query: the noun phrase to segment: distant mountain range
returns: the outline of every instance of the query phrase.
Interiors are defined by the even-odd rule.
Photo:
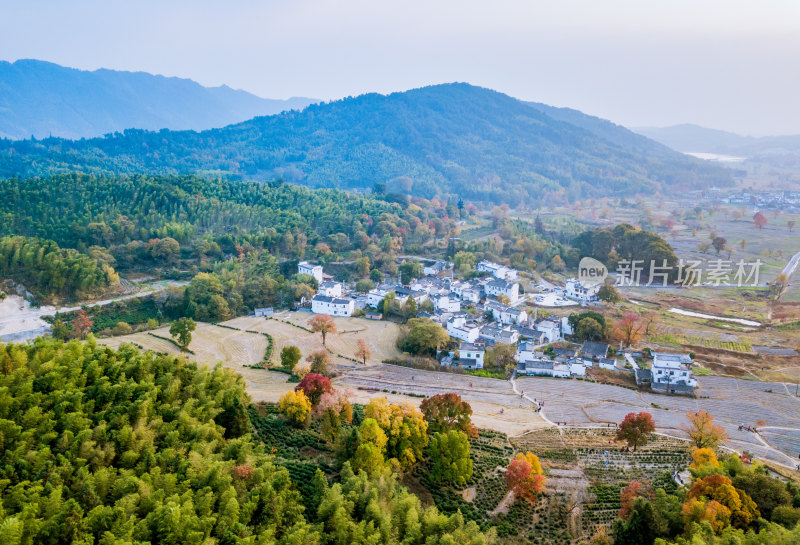
[[[126,130],[123,134],[78,141],[60,139],[0,141],[0,176],[32,176],[72,170],[100,173],[193,173],[260,180],[281,178],[292,183],[361,191],[383,183],[387,192],[433,197],[459,197],[477,201],[536,204],[610,195],[626,196],[730,184],[732,171],[682,154],[610,122],[577,111],[524,102],[498,92],[456,82],[387,95],[370,94],[309,106],[301,111],[289,111],[203,132]]]
[[[691,124],[684,124],[667,127],[646,127],[632,128],[631,130],[678,151],[689,153],[706,153],[739,157],[748,161],[768,164],[785,168],[800,169],[800,135],[753,137],[703,127]]]
[[[37,60],[19,60],[13,63],[0,61],[0,138],[44,138],[50,136],[70,138],[90,138],[130,128],[154,130],[165,129],[188,129],[201,130],[224,126],[262,115],[270,115],[291,109],[301,109],[316,101],[308,98],[293,98],[286,100],[265,99],[246,92],[226,87],[204,87],[192,80],[141,73],[109,70],[83,71]]]

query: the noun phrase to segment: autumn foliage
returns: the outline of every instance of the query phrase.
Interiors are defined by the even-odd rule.
[[[308,373],[295,388],[295,391],[303,391],[311,402],[313,408],[319,404],[323,394],[332,392],[333,388],[329,379],[328,378],[316,373]]]
[[[317,314],[307,322],[313,332],[321,332],[323,345],[325,346],[327,334],[330,333],[337,333],[336,325],[332,317],[326,314]]]
[[[714,474],[704,478],[696,480],[688,492],[682,510],[682,515],[687,528],[694,522],[707,522],[718,532],[728,525],[744,529],[761,515],[755,503],[745,492],[734,487],[730,478],[720,474]]]
[[[537,456],[529,452],[525,453],[518,453],[514,459],[510,462],[505,474],[505,479],[508,489],[514,492],[517,498],[521,498],[531,503],[534,503],[539,494],[543,493],[546,480],[541,465]]]
[[[478,437],[477,429],[471,422],[472,409],[470,405],[457,394],[452,393],[434,395],[422,401],[420,408],[429,426],[429,431],[433,433],[440,432],[445,433],[452,430],[462,431],[471,437]]]
[[[709,448],[713,449],[718,447],[722,441],[728,438],[728,434],[722,426],[714,424],[714,417],[704,410],[687,413],[686,417],[689,422],[688,427],[684,427],[695,447],[699,449]]]
[[[654,499],[655,495],[652,487],[649,481],[644,480],[642,481],[633,481],[627,486],[620,491],[620,499],[621,507],[618,513],[618,518],[628,520],[632,514],[634,499],[641,497],[651,500]]]
[[[655,431],[655,424],[651,414],[646,412],[629,413],[620,424],[615,439],[618,441],[624,441],[636,451],[637,448],[646,444],[648,439],[648,435]]]

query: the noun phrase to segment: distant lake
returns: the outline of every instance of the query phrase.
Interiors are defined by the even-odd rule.
[[[700,159],[718,162],[727,163],[737,163],[742,162],[747,158],[737,156],[718,154],[713,153],[691,152],[683,152],[686,154]]]

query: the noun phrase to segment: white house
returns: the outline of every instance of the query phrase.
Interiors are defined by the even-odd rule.
[[[597,294],[601,286],[600,285],[594,286],[586,286],[577,279],[573,278],[566,281],[565,292],[566,297],[583,302],[591,302],[597,299]]]
[[[537,331],[541,332],[546,337],[548,344],[562,340],[560,328],[560,323],[549,320],[542,320],[537,322],[535,327]]]
[[[425,262],[423,269],[423,273],[427,276],[432,276],[437,275],[443,272],[449,268],[449,263],[442,261],[437,260],[430,262]]]
[[[493,319],[503,324],[522,324],[528,319],[528,315],[526,311],[507,306],[499,303],[490,303],[487,307],[492,311]]]
[[[504,326],[496,324],[489,324],[482,327],[480,331],[480,336],[488,341],[498,344],[509,344],[516,345],[519,341],[519,332],[510,326]]]
[[[298,263],[298,273],[310,275],[316,279],[318,284],[323,282],[323,269],[321,265],[317,265],[311,264],[306,261],[302,261]]]
[[[367,303],[370,307],[377,308],[380,302],[384,299],[386,295],[394,290],[393,286],[381,285],[371,290],[367,294]]]
[[[570,324],[567,316],[561,318],[561,331],[562,335],[573,335],[573,330]]]
[[[654,353],[652,365],[652,378],[651,387],[658,390],[663,390],[669,393],[690,393],[697,385],[697,381],[690,369],[691,359],[689,356],[680,354],[660,353]]]
[[[352,316],[355,308],[355,304],[353,300],[348,298],[336,298],[317,294],[312,299],[312,311],[316,314],[327,314],[333,316],[343,316],[347,317]]]
[[[464,316],[454,316],[448,320],[446,329],[448,334],[452,337],[468,343],[474,343],[478,338],[480,334],[480,327],[476,324],[472,322],[468,322]]]
[[[460,312],[461,308],[461,304],[459,300],[455,299],[452,299],[448,296],[443,295],[439,295],[432,298],[435,312]]]
[[[531,342],[521,342],[518,346],[517,353],[517,357],[519,362],[528,361],[533,361],[543,359],[543,354],[535,350],[539,347]]]
[[[483,260],[476,265],[476,270],[489,273],[496,278],[508,280],[517,280],[518,272],[514,269],[509,268],[499,264],[487,260]]]
[[[485,287],[487,295],[491,295],[496,297],[503,295],[507,297],[512,304],[519,299],[519,283],[496,278],[488,282]]]
[[[341,297],[343,293],[343,287],[341,283],[335,282],[321,282],[318,287],[317,294],[324,295],[330,297]]]
[[[459,356],[461,360],[475,360],[475,368],[483,368],[484,363],[485,351],[484,347],[475,345],[470,343],[464,343],[462,342],[459,347]]]

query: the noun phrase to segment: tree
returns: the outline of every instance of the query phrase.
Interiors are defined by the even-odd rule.
[[[544,486],[546,481],[538,457],[528,451],[526,454],[518,453],[514,459],[509,463],[504,476],[508,490],[513,491],[517,498],[521,498],[531,503],[535,502],[538,495],[544,491]]]
[[[59,318],[55,318],[51,326],[51,334],[53,338],[60,340],[66,340],[69,336],[69,331],[65,323]]]
[[[307,426],[310,420],[312,406],[310,401],[304,392],[289,391],[282,395],[279,400],[279,410],[290,423],[297,427],[303,427]]]
[[[457,394],[453,393],[435,395],[422,401],[420,408],[428,424],[428,433],[448,432],[454,430],[463,432],[471,437],[477,437],[477,429],[471,422],[472,409],[470,405]]]
[[[516,354],[516,346],[509,344],[498,343],[486,350],[485,359],[485,366],[490,369],[494,369],[509,375],[513,372],[517,365]]]
[[[355,357],[360,360],[361,360],[364,365],[366,365],[367,360],[371,358],[371,351],[369,347],[364,339],[359,339],[357,342],[357,349],[355,353]]]
[[[620,499],[621,507],[617,516],[621,519],[629,519],[633,512],[633,506],[635,499],[641,497],[650,500],[655,499],[655,494],[649,481],[645,480],[641,481],[634,480],[620,491]]]
[[[717,449],[722,442],[728,438],[728,434],[722,426],[714,424],[714,417],[704,410],[686,413],[686,417],[689,422],[688,426],[683,426],[683,428],[688,434],[693,445],[699,449],[708,448],[713,449]]]
[[[408,469],[421,459],[424,449],[428,445],[427,424],[422,413],[411,404],[389,404],[385,398],[372,398],[364,410],[364,416],[375,420],[388,436],[387,455],[402,469]]]
[[[435,355],[437,351],[449,341],[449,336],[445,330],[439,325],[428,318],[412,318],[406,323],[407,331],[405,337],[400,343],[400,348],[405,351],[415,355]]]
[[[385,463],[384,454],[388,440],[387,436],[383,429],[375,419],[366,417],[359,427],[358,432],[358,446],[352,459],[353,469],[357,471],[362,470],[370,475],[374,475],[383,468]]]
[[[330,381],[327,377],[321,375],[313,372],[306,375],[295,388],[295,391],[302,391],[311,402],[312,408],[318,405],[323,394],[332,392],[333,388]]]
[[[794,220],[788,220],[787,223],[787,227],[790,233],[793,229],[796,224],[796,221]]]
[[[642,315],[643,325],[643,335],[646,337],[652,334],[658,319],[658,314],[652,311],[648,311]]]
[[[734,487],[730,478],[720,474],[713,474],[695,481],[692,485],[686,495],[682,512],[687,528],[693,522],[709,521],[718,532],[729,523],[736,528],[747,528],[760,514],[755,503],[745,492]]]
[[[761,229],[768,223],[767,219],[762,212],[758,211],[753,217],[753,222],[755,226],[759,229]]]
[[[338,331],[335,323],[332,317],[326,314],[317,314],[307,322],[313,332],[320,332],[322,336],[322,340],[323,346],[325,346],[327,334],[332,333],[337,333]]]
[[[399,267],[399,269],[401,276],[401,282],[406,285],[410,283],[414,279],[421,278],[423,271],[423,266],[419,261],[413,260],[403,262]]]
[[[330,374],[330,370],[329,368],[331,361],[329,354],[326,350],[322,349],[314,352],[309,355],[306,360],[310,365],[310,369],[311,373],[317,373],[315,374],[326,376]]]
[[[575,336],[579,339],[583,340],[598,341],[602,340],[605,336],[604,327],[593,318],[589,317],[580,320],[575,331]]]
[[[689,468],[699,470],[704,468],[708,468],[715,471],[720,465],[714,450],[710,448],[699,448],[695,447],[692,451],[692,455],[693,461]]]
[[[624,314],[621,320],[617,322],[616,326],[618,339],[619,338],[627,348],[640,339],[643,327],[641,316],[635,312],[629,311]]]
[[[340,392],[340,391],[331,390],[321,396],[320,400],[315,409],[315,413],[320,422],[320,429],[321,433],[326,440],[331,442],[338,436],[342,423],[351,424],[353,417],[353,410],[352,405],[349,400],[353,395],[351,391]]]
[[[72,328],[78,338],[84,339],[92,329],[93,321],[89,317],[87,312],[83,309],[79,309],[72,321]]]
[[[619,293],[613,285],[609,284],[605,284],[597,291],[597,297],[599,300],[611,303],[616,303],[620,301],[621,297]]]
[[[793,498],[787,490],[785,483],[760,472],[750,470],[736,475],[732,480],[732,485],[738,490],[748,495],[755,503],[763,519],[771,520],[775,509],[781,506],[791,506]]]
[[[121,321],[116,324],[112,330],[113,335],[118,336],[131,334],[133,330],[131,326],[127,322]]]
[[[284,370],[291,372],[300,360],[302,355],[299,348],[294,345],[283,346],[280,355],[281,365]]]
[[[215,422],[219,425],[225,428],[225,437],[229,439],[240,437],[249,432],[251,424],[245,406],[241,402],[237,394],[220,414],[215,417]]]
[[[366,293],[375,288],[375,284],[371,280],[363,278],[356,282],[355,291],[362,293]]]
[[[724,237],[717,236],[712,239],[712,246],[715,248],[717,255],[726,247],[727,241]]]
[[[643,446],[647,443],[649,434],[655,431],[655,425],[651,414],[646,412],[629,413],[619,425],[615,440],[620,441],[624,441],[636,451],[639,446]]]
[[[657,522],[656,517],[652,503],[641,497],[634,500],[628,520],[619,519],[615,520],[612,531],[614,545],[651,545],[655,542]]]
[[[169,330],[171,336],[175,338],[181,349],[185,351],[191,342],[192,336],[191,332],[196,329],[196,322],[190,318],[180,318],[172,323]]]
[[[470,443],[466,434],[455,429],[444,433],[436,432],[432,437],[428,448],[428,452],[431,462],[430,474],[433,481],[437,483],[444,482],[462,486],[471,478],[473,471],[473,463],[470,457]]]

